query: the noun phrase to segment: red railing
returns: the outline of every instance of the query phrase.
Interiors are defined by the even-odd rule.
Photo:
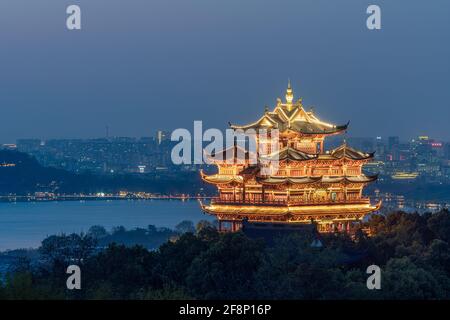
[[[272,200],[252,199],[247,199],[244,201],[239,199],[233,200],[235,199],[221,199],[220,197],[216,197],[211,200],[211,204],[224,204],[247,205],[254,205],[252,204],[265,205],[283,206],[290,205],[318,205],[341,204],[370,204],[370,199],[368,198],[351,199],[321,200],[300,200],[296,199],[290,200]]]

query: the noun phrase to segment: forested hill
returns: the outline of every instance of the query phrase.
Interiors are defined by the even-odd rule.
[[[98,226],[91,228],[88,234],[54,235],[43,240],[34,263],[29,259],[21,259],[9,268],[10,274],[4,283],[0,283],[0,299],[56,299],[60,300],[77,299],[95,300],[140,299],[187,299],[192,300],[225,299],[229,300],[270,299],[276,300],[295,299],[315,300],[358,299],[381,299],[448,300],[450,296],[450,213],[445,210],[432,214],[394,212],[384,215],[373,215],[363,226],[372,230],[373,234],[370,238],[360,230],[352,237],[346,233],[324,234],[320,236],[323,247],[312,246],[315,234],[302,232],[281,236],[270,244],[261,239],[249,238],[243,232],[229,233],[219,233],[211,224],[203,222],[195,228],[187,223],[180,224],[177,231],[157,230],[153,227],[129,231],[118,227],[111,233]],[[82,290],[67,290],[67,265],[78,264],[82,270]],[[377,265],[380,269],[381,288],[371,291],[368,286],[368,266]],[[156,250],[147,250],[164,238],[168,239]],[[132,246],[140,241],[144,246]],[[109,244],[117,241],[126,245]]]
[[[15,151],[4,150],[0,150],[0,194],[12,194],[23,195],[39,191],[43,191],[63,193],[74,193],[117,192],[121,190],[153,192],[157,193],[166,194],[184,193],[189,194],[197,194],[204,185],[196,172],[181,173],[156,176],[148,174],[142,175],[100,175],[87,173],[77,174],[60,169],[45,167],[41,166],[35,158],[27,154]]]

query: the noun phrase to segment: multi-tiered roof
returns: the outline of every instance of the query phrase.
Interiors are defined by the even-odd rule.
[[[234,130],[254,130],[259,145],[263,144],[259,132],[276,130],[279,134],[278,148],[270,154],[257,154],[258,160],[257,164],[249,162],[250,153],[237,147],[210,155],[212,162],[218,166],[218,173],[211,175],[202,174],[203,180],[218,187],[219,195],[208,205],[202,205],[202,209],[218,218],[220,226],[230,225],[229,229],[233,231],[238,230],[243,220],[253,222],[308,223],[313,220],[319,224],[320,231],[325,232],[336,230],[353,230],[355,222],[360,221],[365,215],[378,209],[381,204],[371,205],[369,198],[363,196],[362,192],[365,185],[376,180],[378,176],[367,176],[362,171],[362,165],[373,159],[373,153],[367,153],[353,149],[345,143],[337,148],[329,151],[324,151],[324,139],[329,136],[344,133],[349,125],[335,125],[322,121],[315,115],[313,110],[305,111],[301,98],[294,103],[290,82],[286,92],[286,100],[284,104],[279,98],[273,111],[266,110],[263,116],[253,123],[241,126],[231,125]],[[245,157],[244,162],[231,163],[215,156],[233,153],[234,158],[239,150]],[[278,169],[272,173],[263,172],[261,164],[268,161],[277,161]]]
[[[284,104],[278,97],[275,109],[271,112],[269,112],[267,107],[263,116],[255,122],[243,126],[231,125],[231,128],[236,129],[241,129],[245,130],[250,129],[265,129],[270,128],[279,130],[281,134],[290,132],[297,133],[304,135],[329,135],[338,134],[346,130],[349,124],[341,125],[334,125],[322,121],[315,115],[313,110],[305,111],[303,107],[303,103],[301,98],[294,102],[293,99],[293,91],[289,82],[286,94],[286,101]]]

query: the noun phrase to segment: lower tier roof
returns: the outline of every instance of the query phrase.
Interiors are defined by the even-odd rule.
[[[345,204],[342,203],[334,204],[303,206],[275,205],[249,205],[219,204],[213,204],[207,205],[201,204],[202,210],[213,215],[221,214],[240,215],[245,215],[249,217],[260,215],[278,217],[288,215],[295,216],[308,215],[335,215],[355,213],[356,214],[367,214],[371,212],[379,210],[381,206],[381,201],[374,205],[367,203],[363,203],[357,204],[353,203]]]
[[[256,178],[257,182],[264,185],[297,184],[326,183],[339,183],[343,182],[352,183],[368,183],[377,180],[378,175],[369,176],[365,175],[361,175],[357,176],[314,176],[292,177],[283,177],[273,176],[265,178],[259,177]],[[219,175],[221,174],[208,175],[204,174],[201,170],[201,176],[204,181],[213,184],[227,184],[231,183],[242,184],[244,181],[243,177],[239,175]]]
[[[275,176],[267,178],[257,178],[257,182],[259,183],[271,185],[284,184],[304,184],[317,182],[328,183],[337,183],[341,182],[358,183],[368,183],[377,180],[378,175],[370,176],[362,175],[357,176],[322,176],[314,177],[316,176],[294,177],[277,177]]]

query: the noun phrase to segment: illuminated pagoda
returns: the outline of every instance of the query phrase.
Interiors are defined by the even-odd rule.
[[[374,205],[363,194],[363,190],[366,185],[376,180],[378,176],[368,176],[362,173],[362,166],[373,158],[373,153],[365,153],[349,147],[345,142],[337,148],[329,151],[324,151],[324,139],[329,136],[337,135],[346,132],[348,125],[334,125],[321,121],[312,110],[306,112],[300,99],[294,102],[293,91],[289,82],[284,103],[279,98],[273,111],[266,110],[263,116],[255,122],[244,126],[230,125],[233,130],[241,130],[254,129],[256,133],[255,138],[260,146],[265,144],[259,132],[278,129],[278,148],[270,149],[271,143],[266,146],[269,150],[264,156],[258,155],[267,159],[278,159],[278,170],[272,174],[262,174],[261,163],[251,164],[247,153],[244,161],[236,162],[210,159],[218,168],[217,174],[207,175],[201,172],[202,179],[206,182],[218,186],[218,195],[208,204],[201,203],[203,211],[218,218],[219,231],[237,231],[242,228],[243,222],[256,223],[286,224],[291,225],[316,223],[319,232],[353,232],[360,221],[368,214],[379,209],[381,202]],[[223,150],[222,153],[231,152],[235,157],[238,150],[235,145],[232,150]]]

